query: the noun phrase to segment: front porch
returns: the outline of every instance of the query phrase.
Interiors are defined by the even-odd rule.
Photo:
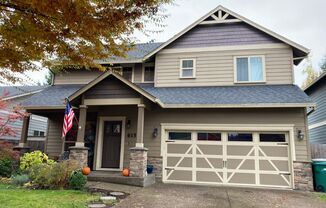
[[[148,150],[144,144],[144,121],[145,111],[150,110],[153,104],[150,99],[127,85],[118,77],[114,76],[104,78],[93,84],[86,85],[75,92],[69,98],[74,109],[78,122],[74,120],[74,125],[64,139],[60,138],[63,122],[63,109],[48,109],[44,110],[36,109],[27,110],[36,114],[44,115],[49,118],[49,134],[47,137],[47,147],[45,151],[51,157],[55,157],[60,155],[69,153],[69,159],[74,159],[80,162],[81,167],[88,166],[94,171],[90,178],[104,181],[121,183],[131,185],[146,186],[155,182],[155,175],[147,175],[147,171]],[[24,132],[28,129],[29,119],[24,119],[23,132],[18,148],[27,151],[26,139]],[[121,173],[124,168],[129,168],[130,172],[130,177],[122,177]]]

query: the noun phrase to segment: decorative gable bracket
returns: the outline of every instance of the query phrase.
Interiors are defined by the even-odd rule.
[[[198,23],[202,25],[213,24],[230,23],[240,22],[242,21],[238,19],[226,12],[221,10],[218,10],[200,23]]]

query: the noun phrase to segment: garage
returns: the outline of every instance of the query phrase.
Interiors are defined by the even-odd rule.
[[[208,128],[205,131],[205,125],[196,130],[189,130],[172,125],[170,128],[164,128],[162,145],[163,167],[163,182],[168,183],[202,184],[215,185],[251,186],[256,187],[292,188],[292,174],[290,131],[272,131],[267,128],[263,131],[264,128],[258,128],[250,127],[247,131],[245,127],[240,129],[231,127],[225,128]]]

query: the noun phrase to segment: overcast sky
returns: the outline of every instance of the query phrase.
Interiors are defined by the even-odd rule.
[[[174,5],[167,6],[167,13],[169,16],[165,21],[166,27],[162,33],[155,35],[155,38],[137,35],[140,42],[147,42],[151,40],[160,41],[165,41],[167,40],[185,28],[217,6],[221,5],[259,24],[285,37],[310,49],[311,51],[310,55],[315,68],[317,71],[321,60],[326,53],[326,0],[250,0],[175,0]],[[295,78],[296,84],[301,85],[304,78],[300,70],[306,65],[303,61],[299,66],[295,67]],[[37,81],[42,81],[45,73],[35,73],[31,76]]]

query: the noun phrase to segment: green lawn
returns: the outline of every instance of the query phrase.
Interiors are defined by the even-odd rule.
[[[326,202],[326,194],[324,192],[323,194],[319,194],[319,198],[323,201]]]
[[[28,190],[20,188],[13,187],[7,186],[9,185],[0,184],[0,207],[5,208],[25,208],[29,207],[38,208],[43,208],[47,207],[56,208],[86,207],[87,202],[97,200],[99,199],[99,195],[92,195],[86,192],[81,191],[67,190]]]

